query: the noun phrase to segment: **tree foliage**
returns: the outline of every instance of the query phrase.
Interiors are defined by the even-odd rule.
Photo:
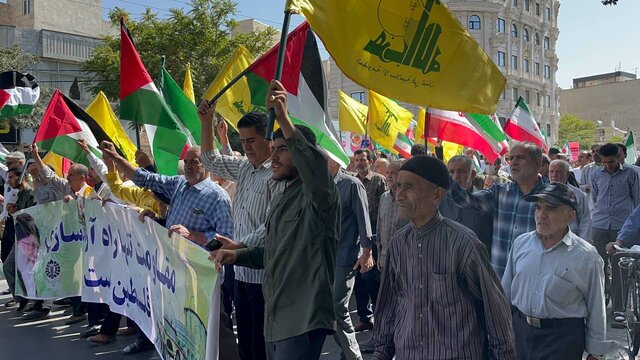
[[[256,57],[272,46],[276,29],[270,28],[249,34],[232,35],[232,31],[237,24],[233,17],[236,13],[236,3],[231,0],[192,0],[191,10],[171,9],[168,17],[160,18],[148,8],[139,20],[133,20],[126,11],[120,8],[113,9],[108,15],[112,24],[119,28],[120,17],[124,18],[134,40],[135,46],[151,76],[155,78],[159,71],[162,55],[166,56],[165,66],[177,83],[181,84],[184,78],[187,61],[191,63],[192,75],[196,97],[201,96],[238,45],[243,45]],[[90,87],[92,92],[103,91],[110,100],[117,100],[119,95],[120,47],[120,35],[106,37],[103,45],[96,48],[84,66],[94,81]]]
[[[561,117],[559,123],[558,138],[557,145],[561,146],[568,141],[580,141],[580,148],[587,150],[591,148],[595,134],[596,124],[593,122],[583,120],[574,115],[568,114]]]
[[[11,71],[18,71],[22,73],[28,73],[38,61],[38,56],[25,53],[18,45],[12,47],[0,48],[0,72]],[[0,120],[0,124],[4,126],[9,123],[19,129],[34,129],[38,127],[53,93],[53,90],[40,86],[40,97],[34,106],[34,112],[30,115],[24,115],[15,117],[11,117]]]

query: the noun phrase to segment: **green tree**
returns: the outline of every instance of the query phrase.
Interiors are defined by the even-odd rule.
[[[595,134],[596,124],[593,122],[583,120],[575,115],[568,114],[561,117],[559,123],[557,146],[563,146],[566,141],[579,141],[581,149],[589,150],[593,143],[593,139]]]
[[[0,72],[11,71],[18,71],[22,73],[28,73],[39,60],[37,56],[25,53],[18,45],[12,47],[0,48]],[[9,123],[19,129],[34,129],[38,127],[53,93],[53,90],[40,87],[40,97],[34,106],[34,112],[30,115],[24,115],[15,117],[11,117],[0,120],[0,125],[5,126]]]
[[[272,28],[248,34],[233,35],[232,31],[237,23],[233,18],[236,13],[236,3],[230,0],[191,0],[191,10],[171,9],[168,17],[160,18],[148,8],[139,20],[132,19],[128,13],[120,8],[116,8],[109,13],[110,22],[119,28],[120,17],[124,18],[143,62],[153,78],[158,74],[162,55],[166,56],[165,66],[179,85],[183,81],[187,62],[191,63],[192,75],[196,97],[201,96],[234,51],[239,45],[243,45],[255,56],[260,55],[272,45],[276,30]],[[119,98],[120,44],[120,36],[106,36],[103,44],[95,49],[90,58],[83,67],[92,77],[90,89],[95,93],[102,90],[111,101]]]
[[[620,136],[615,135],[611,137],[608,142],[611,143],[623,143],[623,145],[626,141],[626,138],[624,138]]]

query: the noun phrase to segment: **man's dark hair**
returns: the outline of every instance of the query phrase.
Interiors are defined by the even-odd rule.
[[[373,153],[370,149],[362,148],[360,148],[354,152],[354,156],[360,154],[366,154],[367,156],[367,160],[370,161],[375,161],[375,157]]]
[[[619,152],[619,146],[613,143],[606,143],[599,148],[598,152],[600,156],[617,156]]]
[[[614,144],[622,151],[622,152],[625,157],[626,157],[627,153],[627,148],[625,144],[618,142]]]
[[[542,154],[542,164],[544,164],[549,165],[551,161],[550,157],[546,154]]]
[[[19,179],[22,175],[22,173],[21,169],[12,168],[7,171],[7,173],[14,173]]]
[[[237,126],[238,129],[245,128],[255,128],[256,133],[264,137],[266,134],[266,128],[268,120],[267,114],[263,112],[250,112],[246,114],[238,121]]]
[[[317,142],[316,136],[315,135],[308,127],[300,125],[294,125],[295,128],[302,133],[306,140],[314,146],[316,146]],[[273,136],[273,140],[275,140],[279,138],[284,138],[284,135],[281,128],[280,128],[274,132]]]
[[[416,143],[418,144],[414,144],[411,148],[410,153],[412,156],[416,156],[427,155],[427,149],[425,145],[424,144]]]

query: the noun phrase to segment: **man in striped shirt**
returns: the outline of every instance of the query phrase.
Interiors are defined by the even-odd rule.
[[[284,182],[278,182],[272,179],[272,173],[270,156],[271,152],[271,141],[265,139],[267,117],[266,113],[254,112],[248,113],[239,120],[238,125],[239,137],[246,156],[242,158],[234,157],[229,145],[226,122],[221,121],[217,128],[220,142],[223,147],[224,156],[214,147],[213,130],[213,117],[216,109],[203,102],[199,109],[199,114],[202,125],[202,151],[201,160],[205,167],[213,176],[237,182],[235,203],[233,207],[234,231],[236,238],[240,239],[258,229],[266,220],[268,205],[272,198],[284,189]],[[235,294],[234,299],[240,355],[243,360],[259,360],[266,359],[266,350],[263,330],[264,326],[264,300],[262,290],[263,269],[253,269],[236,265],[235,269]]]
[[[390,360],[394,357],[405,360],[438,359],[515,359],[515,342],[511,323],[510,308],[499,280],[489,264],[484,247],[473,232],[456,222],[441,216],[438,209],[450,185],[450,178],[447,167],[438,159],[425,156],[417,156],[407,161],[401,168],[398,175],[396,200],[399,204],[399,217],[409,220],[409,224],[396,233],[390,242],[375,314],[376,318],[374,336],[376,346],[373,360]]]

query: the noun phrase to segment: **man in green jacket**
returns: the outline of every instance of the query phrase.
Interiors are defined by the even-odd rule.
[[[267,358],[273,360],[318,360],[326,335],[335,331],[336,321],[333,305],[332,284],[334,277],[336,248],[340,229],[340,216],[339,193],[327,167],[327,160],[317,148],[314,134],[306,127],[293,125],[287,114],[287,92],[279,81],[272,81],[267,98],[267,106],[274,109],[280,129],[275,133],[271,158],[272,162],[273,179],[286,182],[285,191],[272,199],[265,226],[237,242],[218,236],[224,246],[222,250],[212,252],[211,257],[219,266],[230,264],[255,268],[264,268],[263,291],[265,302],[265,339],[267,343]]]

